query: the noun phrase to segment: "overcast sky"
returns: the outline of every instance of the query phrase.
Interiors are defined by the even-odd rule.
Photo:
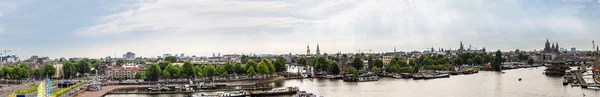
[[[595,39],[600,40],[600,0],[594,0],[282,0],[278,1],[272,0],[0,0],[0,49],[9,49],[13,51],[8,54],[15,54],[24,59],[33,55],[48,56],[52,58],[67,57],[87,57],[96,58],[116,55],[120,57],[128,51],[135,52],[138,56],[153,57],[167,53],[183,53],[187,55],[210,56],[214,53],[305,53],[307,44],[311,46],[311,50],[315,51],[316,45],[320,44],[321,53],[352,52],[371,49],[375,52],[393,51],[394,47],[402,51],[423,50],[430,47],[451,49],[458,49],[460,41],[475,48],[485,47],[489,50],[541,50],[547,38],[565,48],[591,49],[591,41]]]

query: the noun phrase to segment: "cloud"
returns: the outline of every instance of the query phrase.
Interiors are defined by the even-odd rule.
[[[543,46],[546,38],[556,39],[576,45],[581,40],[599,34],[592,32],[600,29],[593,26],[599,22],[596,18],[586,17],[587,15],[597,13],[583,10],[590,7],[579,4],[557,4],[543,0],[539,1],[519,0],[477,0],[459,1],[437,0],[383,0],[379,1],[341,0],[285,0],[281,1],[261,0],[257,1],[235,0],[157,0],[146,2],[141,2],[126,10],[102,17],[96,24],[77,29],[76,34],[85,37],[89,36],[106,37],[117,35],[132,36],[131,40],[135,47],[128,43],[118,44],[106,44],[112,46],[98,47],[94,49],[128,49],[141,50],[145,47],[154,47],[158,45],[170,46],[175,48],[160,48],[164,52],[197,52],[201,53],[222,52],[288,52],[303,53],[306,44],[321,44],[321,50],[329,52],[335,52],[339,51],[352,52],[358,49],[372,49],[376,51],[388,51],[395,46],[404,50],[419,50],[431,46],[448,48],[452,47],[456,48],[459,41],[491,49],[535,49]],[[575,39],[561,37],[567,35],[577,35],[582,37]],[[537,42],[542,45],[530,45]],[[572,2],[584,2],[581,0],[576,0]]]

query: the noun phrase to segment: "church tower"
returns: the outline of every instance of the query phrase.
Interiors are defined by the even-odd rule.
[[[460,45],[459,51],[463,51],[464,50],[464,46],[462,42],[461,40]]]
[[[542,51],[546,52],[549,52],[551,49],[550,44],[548,38],[545,44],[544,50]]]
[[[319,44],[317,44],[316,53],[316,55],[322,55],[320,53]]]
[[[310,49],[308,44],[307,47],[306,53],[307,51],[306,56],[310,56]]]

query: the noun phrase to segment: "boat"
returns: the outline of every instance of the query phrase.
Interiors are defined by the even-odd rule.
[[[449,77],[449,74],[428,74],[424,76],[424,79],[430,79],[441,78],[445,78]]]
[[[308,93],[305,91],[299,91],[301,92],[297,92],[299,93],[294,96],[295,97],[318,97],[318,96],[312,93]]]
[[[266,91],[252,91],[251,94],[253,96],[258,96],[275,95],[290,94],[294,94],[298,92],[299,90],[299,88],[297,87],[288,87],[286,88],[278,89],[274,89]]]
[[[236,92],[226,93],[210,94],[196,94],[190,96],[192,97],[247,97],[251,96],[249,92],[243,91],[240,91]]]
[[[354,74],[346,74],[346,76],[345,74],[343,78],[342,78],[344,82],[355,82],[358,80],[352,75]]]
[[[327,75],[326,78],[331,79],[341,79],[344,77],[340,75]]]
[[[149,91],[170,91],[171,89],[167,87],[163,84],[157,84],[159,85],[155,85],[148,88]]]
[[[569,65],[564,64],[564,62],[554,61],[551,65],[547,67],[548,68],[543,71],[545,71],[544,74],[552,76],[562,76],[566,74],[566,70],[568,70],[571,68],[567,66]]]
[[[217,87],[215,85],[209,84],[203,84],[199,87],[197,88],[205,90],[215,89]]]
[[[366,77],[359,77],[358,80],[360,82],[374,81],[378,81],[379,79],[379,77],[377,76],[368,76]]]
[[[459,75],[461,73],[458,71],[453,71],[448,74],[452,75]]]
[[[419,73],[420,74],[415,74],[413,75],[413,79],[423,79],[424,77],[424,75]]]

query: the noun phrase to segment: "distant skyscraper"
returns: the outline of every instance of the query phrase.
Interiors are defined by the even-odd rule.
[[[180,58],[184,58],[185,57],[184,53],[181,53],[180,56]]]
[[[122,58],[128,59],[132,59],[136,57],[135,54],[136,53],[128,52],[122,56],[124,57]]]
[[[572,53],[576,52],[576,48],[574,47],[572,47],[571,50],[571,52],[574,52]]]

